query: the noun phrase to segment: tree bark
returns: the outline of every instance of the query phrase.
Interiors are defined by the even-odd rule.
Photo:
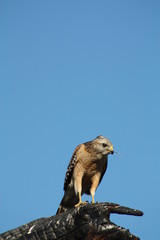
[[[33,221],[18,228],[11,230],[0,235],[0,240],[27,240],[25,239],[34,240],[50,240],[54,239],[63,240],[118,240],[138,240],[139,238],[133,235],[126,229],[122,227],[118,226],[110,221],[110,214],[122,214],[138,216],[142,216],[144,214],[141,211],[118,205],[119,204],[109,203],[106,202],[104,203],[88,204],[79,206],[59,215],[53,216],[46,218],[41,218],[37,220]]]

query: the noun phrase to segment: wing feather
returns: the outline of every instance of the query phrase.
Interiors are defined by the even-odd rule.
[[[107,169],[108,161],[108,157],[103,167],[101,175],[99,182],[100,185],[100,181],[101,182],[104,175]]]
[[[68,166],[67,169],[65,177],[64,186],[64,191],[66,191],[68,187],[69,183],[70,184],[73,173],[74,168],[78,161],[77,156],[77,154],[76,156],[78,150],[80,147],[80,145],[78,145],[75,150],[72,156]]]

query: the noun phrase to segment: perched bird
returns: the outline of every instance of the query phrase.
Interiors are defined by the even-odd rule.
[[[94,198],[95,192],[102,179],[107,168],[108,154],[113,154],[114,152],[113,145],[110,140],[102,136],[98,136],[98,137],[91,141],[81,144],[76,147],[68,166],[67,171],[65,176],[64,187],[64,195],[56,214],[58,214],[81,204],[83,204],[81,197],[84,193],[92,196],[92,203],[94,203]]]

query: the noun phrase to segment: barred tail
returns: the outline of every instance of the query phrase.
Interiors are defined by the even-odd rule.
[[[66,201],[66,195],[64,195],[62,199],[60,204],[56,213],[56,215],[64,212],[73,207],[74,207],[74,205],[70,205],[68,201]]]
[[[56,215],[66,211],[74,207],[75,205],[76,204],[77,204],[79,199],[78,196],[77,197],[73,189],[70,190],[69,188],[64,194],[64,195],[58,209],[56,213]]]
[[[68,210],[68,209],[61,204],[60,204],[58,209],[57,210],[56,215],[57,215],[64,212]]]

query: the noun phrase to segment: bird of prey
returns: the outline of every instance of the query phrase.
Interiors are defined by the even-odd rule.
[[[107,168],[108,154],[113,154],[114,152],[113,143],[112,145],[111,141],[103,136],[98,136],[98,137],[88,142],[81,144],[76,147],[74,152],[69,163],[65,177],[64,186],[64,195],[58,209],[56,214],[62,213],[69,209],[73,208],[74,206],[78,206],[83,203],[81,197],[84,193],[92,196],[92,203],[94,203],[94,198],[95,192],[102,179]]]

